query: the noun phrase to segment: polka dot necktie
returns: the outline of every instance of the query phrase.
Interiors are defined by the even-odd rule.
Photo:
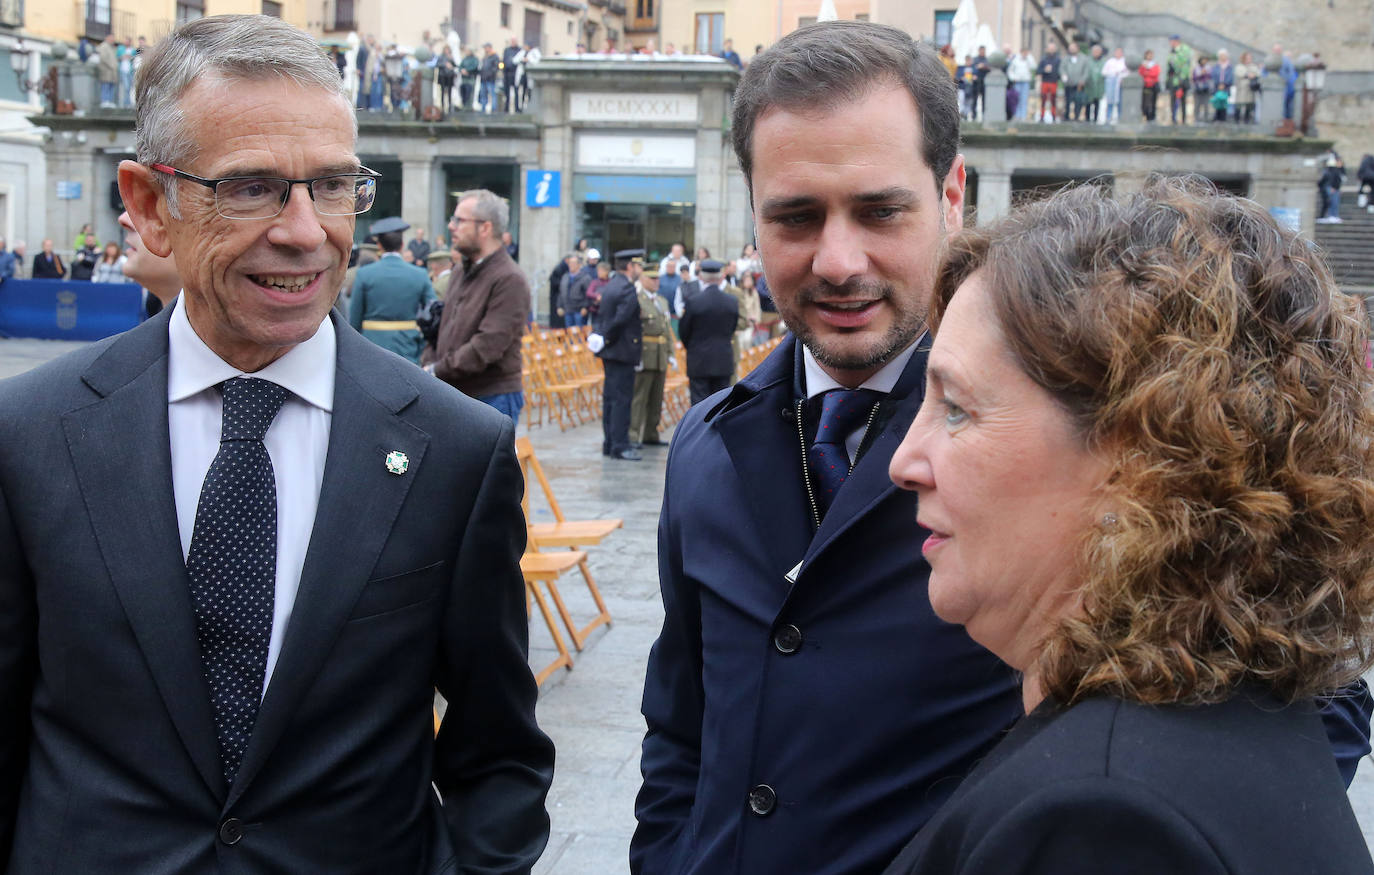
[[[276,506],[275,478],[271,460],[262,440],[289,392],[268,380],[236,377],[218,385],[224,399],[220,447],[206,475],[199,498],[187,562],[203,668],[211,694],[221,761],[227,784],[232,785],[254,726],[263,687],[273,619],[275,588]]]
[[[814,441],[809,448],[808,459],[813,480],[813,492],[819,513],[823,517],[848,475],[851,463],[845,445],[847,436],[864,425],[881,394],[872,390],[849,390],[835,389],[824,393],[822,397],[823,405]]]

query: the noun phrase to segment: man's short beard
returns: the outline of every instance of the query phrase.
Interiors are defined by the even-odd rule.
[[[925,326],[925,311],[905,312],[895,305],[896,298],[891,286],[859,281],[847,283],[843,286],[815,286],[802,289],[797,299],[798,313],[803,305],[822,298],[832,299],[845,296],[885,299],[894,308],[894,321],[886,334],[867,349],[844,352],[826,347],[802,318],[788,312],[792,308],[775,297],[775,303],[784,322],[821,365],[837,370],[848,371],[866,371],[881,367],[891,361],[914,342]]]

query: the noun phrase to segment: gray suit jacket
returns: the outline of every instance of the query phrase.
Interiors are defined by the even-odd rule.
[[[338,364],[331,432],[316,521],[285,641],[235,784],[227,788],[221,776],[207,684],[203,677],[173,499],[167,409],[167,313],[141,326],[0,384],[0,861],[12,872],[351,872],[528,871],[546,843],[549,822],[543,804],[552,773],[552,746],[533,720],[536,689],[526,664],[527,618],[518,560],[525,545],[511,421],[367,342],[336,318]],[[430,704],[436,686],[452,704],[435,740]],[[394,449],[410,457],[406,474],[389,474],[383,460]]]

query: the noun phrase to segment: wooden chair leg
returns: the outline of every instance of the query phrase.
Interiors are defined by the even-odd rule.
[[[526,582],[527,592],[531,594],[538,606],[558,652],[558,656],[546,666],[535,674],[536,684],[540,685],[555,671],[561,667],[570,671],[572,667],[572,660],[571,655],[559,632],[554,619],[543,596],[539,591],[536,584],[528,580]]]
[[[581,628],[577,626],[568,610],[555,581],[544,581],[577,651],[581,652],[586,641],[593,630],[602,624],[611,625],[611,618],[597,587],[584,559],[578,566],[585,580],[599,612],[588,624]]]
[[[608,626],[612,625],[612,619],[591,573],[585,558],[578,566],[589,591],[599,612],[597,616],[579,632],[584,641],[589,633],[600,625],[604,624]]]

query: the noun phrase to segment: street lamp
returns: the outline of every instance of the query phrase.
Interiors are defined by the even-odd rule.
[[[49,100],[51,114],[57,114],[58,109],[57,63],[50,65],[48,72],[38,79],[31,80],[26,76],[29,63],[29,52],[24,42],[21,38],[10,52],[10,62],[20,91],[24,93],[37,93]],[[52,56],[55,63],[66,58],[67,50],[65,43],[57,42],[52,46]]]

